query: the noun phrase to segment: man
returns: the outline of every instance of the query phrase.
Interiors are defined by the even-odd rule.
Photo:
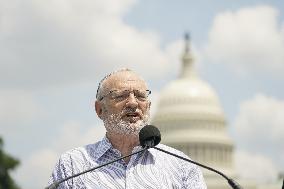
[[[149,119],[149,111],[151,103],[148,98],[150,92],[144,80],[131,70],[127,69],[122,69],[106,76],[100,83],[98,87],[95,105],[95,109],[98,116],[104,123],[106,130],[106,135],[100,142],[71,150],[63,154],[56,165],[53,173],[49,182],[50,184],[54,182],[83,171],[140,150],[138,134],[140,129],[148,123]],[[89,189],[98,188],[107,188],[111,189],[116,188],[120,189],[124,188],[135,189],[145,188],[150,189],[165,188],[181,188],[202,189],[206,188],[201,171],[197,166],[163,153],[154,149],[150,149],[143,153],[139,153],[96,170],[82,175],[62,183],[58,188],[85,188]],[[158,146],[163,149],[174,153],[186,157],[183,153],[167,146],[160,144]]]

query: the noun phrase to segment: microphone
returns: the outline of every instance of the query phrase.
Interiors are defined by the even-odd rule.
[[[152,125],[147,125],[141,129],[139,133],[139,138],[141,147],[142,146],[144,146],[158,150],[181,159],[199,166],[214,172],[220,175],[227,180],[228,184],[234,189],[242,189],[240,185],[233,180],[233,179],[228,177],[223,173],[217,170],[210,167],[194,161],[189,159],[172,153],[157,147],[155,145],[159,144],[160,140],[161,140],[161,136],[160,132],[157,127],[156,127]]]
[[[140,144],[144,149],[144,147],[148,147],[150,148],[155,146],[160,143],[161,139],[161,135],[160,132],[157,127],[156,127],[152,125],[146,125],[141,129],[139,133],[139,138]]]
[[[46,189],[55,189],[62,183],[68,180],[76,177],[89,172],[93,171],[97,169],[105,166],[120,160],[138,153],[143,152],[150,148],[155,146],[156,145],[161,141],[161,137],[160,132],[157,128],[151,125],[146,125],[141,129],[139,133],[139,137],[140,143],[143,148],[143,149],[125,156],[119,158],[114,160],[98,166],[76,174],[70,176],[58,181],[56,181],[45,188]]]

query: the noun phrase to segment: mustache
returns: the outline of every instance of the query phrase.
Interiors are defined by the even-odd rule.
[[[133,113],[140,113],[138,109],[136,108],[126,108],[122,110],[122,114]]]

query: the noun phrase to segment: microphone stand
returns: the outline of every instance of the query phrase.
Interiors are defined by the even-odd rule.
[[[228,184],[234,189],[242,189],[240,185],[233,180],[233,179],[226,176],[226,175],[219,171],[207,166],[191,160],[178,155],[172,153],[164,150],[155,146],[151,147],[155,149],[171,155],[184,160],[197,165],[204,168],[212,171],[220,175],[227,180]]]
[[[76,174],[70,176],[58,181],[56,181],[45,188],[46,189],[56,189],[61,183],[66,181],[70,179],[81,175],[95,170],[97,169],[113,163],[120,160],[128,157],[138,153],[143,152],[150,148],[151,146],[146,145],[144,148],[138,151],[125,156],[119,158],[114,160],[98,166]]]

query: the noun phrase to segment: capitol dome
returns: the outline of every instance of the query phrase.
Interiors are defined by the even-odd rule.
[[[164,140],[172,143],[200,141],[201,142],[205,142],[204,140],[210,141],[212,143],[221,143],[232,144],[231,140],[227,136],[227,135],[219,131],[224,131],[225,127],[225,118],[217,96],[212,87],[203,81],[196,77],[189,77],[187,78],[181,78],[171,82],[161,93],[158,106],[158,110],[153,120],[153,124],[158,126],[165,135]],[[175,137],[176,132],[180,132],[179,137]],[[184,130],[190,130],[190,132],[184,132]],[[211,135],[213,131],[215,135]],[[211,141],[208,139],[211,138]]]
[[[232,157],[233,151],[233,143],[226,131],[226,123],[224,114],[217,95],[214,89],[206,82],[200,79],[194,69],[194,60],[191,54],[189,44],[189,38],[186,36],[186,48],[182,60],[183,64],[181,73],[178,79],[171,82],[161,91],[156,113],[153,118],[152,123],[160,129],[162,137],[162,143],[173,147],[182,151],[192,159],[207,165],[215,167],[224,172],[231,177],[235,176]],[[227,188],[225,183],[220,185],[216,178],[220,176],[206,170],[203,171],[208,188]]]

